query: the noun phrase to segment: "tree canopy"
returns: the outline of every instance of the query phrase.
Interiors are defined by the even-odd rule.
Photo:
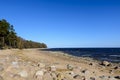
[[[17,35],[15,31],[14,26],[12,25],[4,19],[0,20],[0,48],[21,48],[19,49],[26,48],[47,48],[47,45],[45,43],[41,43],[29,40],[26,40],[18,36]]]

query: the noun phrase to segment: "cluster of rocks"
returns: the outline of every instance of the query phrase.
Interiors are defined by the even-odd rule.
[[[115,76],[111,76],[105,75],[104,74],[100,76],[97,76],[95,71],[90,71],[90,70],[80,66],[77,66],[69,64],[64,65],[60,64],[48,63],[44,63],[40,61],[36,62],[32,61],[26,61],[18,57],[11,55],[7,56],[4,56],[0,58],[0,80],[120,80],[120,74]],[[111,64],[109,62],[105,61],[103,61],[101,65],[104,66],[110,66]],[[119,66],[115,66],[114,69],[120,70]],[[88,65],[93,66],[94,66],[94,63],[91,63]],[[65,67],[59,67],[59,65],[61,66],[61,65]]]

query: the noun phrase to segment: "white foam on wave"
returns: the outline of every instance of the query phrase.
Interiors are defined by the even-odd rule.
[[[120,57],[120,55],[110,55],[108,56],[115,57]]]

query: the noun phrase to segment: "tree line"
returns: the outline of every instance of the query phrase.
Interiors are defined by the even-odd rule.
[[[16,33],[14,28],[13,25],[12,25],[8,22],[6,21],[8,20],[3,19],[1,20],[0,21],[0,48],[17,48],[21,49],[26,48],[47,48],[47,45],[45,43],[41,43],[29,40],[26,40],[21,37],[17,36],[17,33]]]

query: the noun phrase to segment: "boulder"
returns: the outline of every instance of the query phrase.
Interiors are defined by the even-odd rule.
[[[106,66],[110,66],[111,64],[111,63],[107,61],[103,61],[101,64],[101,65]]]

